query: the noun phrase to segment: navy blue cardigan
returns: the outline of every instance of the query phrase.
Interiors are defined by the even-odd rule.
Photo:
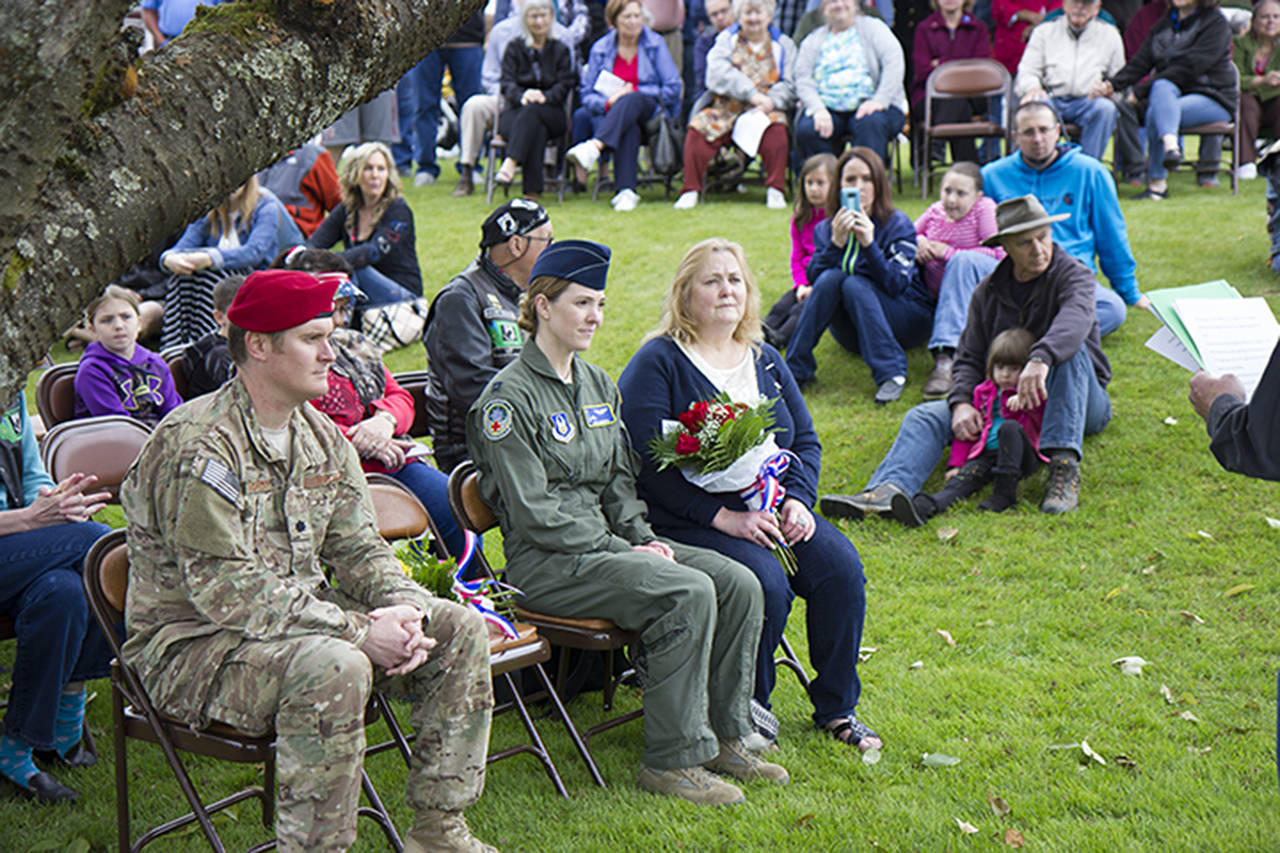
[[[917,247],[915,228],[910,218],[901,211],[895,210],[884,224],[873,219],[875,232],[872,244],[859,248],[852,273],[867,278],[888,296],[895,299],[912,290],[924,292],[926,300],[931,301],[916,262]],[[846,248],[835,245],[832,239],[831,219],[829,217],[816,224],[813,235],[815,251],[806,269],[806,274],[811,285],[827,270],[839,267]],[[857,240],[851,231],[848,240]]]
[[[694,402],[713,398],[719,391],[668,336],[650,340],[635,354],[619,378],[618,386],[622,396],[622,414],[631,442],[643,462],[636,489],[649,508],[648,520],[655,528],[708,527],[721,506],[740,511],[746,507],[736,494],[709,493],[689,483],[674,466],[657,473],[647,450],[648,443],[661,430],[661,420],[673,420]],[[796,454],[782,480],[788,494],[812,509],[815,502],[821,462],[821,447],[802,396],[780,353],[765,343],[755,360],[759,393],[780,400],[773,406],[779,431],[774,437],[779,446]]]

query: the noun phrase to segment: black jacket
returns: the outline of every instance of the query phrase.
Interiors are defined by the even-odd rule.
[[[340,253],[355,268],[372,266],[417,296],[422,296],[421,272],[416,254],[416,242],[412,210],[404,199],[400,198],[390,203],[367,240],[360,242],[354,233],[346,229],[347,210],[344,202],[334,208],[307,241],[308,248],[328,249],[341,240],[347,248]]]
[[[1206,421],[1211,441],[1211,450],[1225,470],[1268,480],[1280,480],[1280,430],[1276,427],[1280,419],[1280,345],[1278,343],[1248,405],[1232,394],[1221,394],[1214,400]]]
[[[1224,107],[1231,116],[1235,117],[1238,94],[1235,70],[1231,60],[1232,34],[1229,23],[1216,8],[1198,8],[1196,12],[1175,23],[1171,14],[1160,18],[1133,58],[1109,79],[1115,89],[1120,90],[1135,84],[1147,74],[1152,73],[1151,80],[1165,79],[1176,85],[1183,95],[1196,93],[1208,96]],[[1150,80],[1135,90],[1139,98],[1145,100],[1150,86]]]
[[[1026,328],[1036,339],[1030,351],[1051,366],[1070,360],[1083,344],[1087,348],[1099,382],[1105,387],[1111,376],[1111,367],[1101,348],[1096,310],[1094,273],[1055,243],[1049,267],[1044,274],[1027,283],[1014,280],[1012,260],[1007,257],[978,285],[971,298],[966,325],[958,343],[953,368],[953,383],[948,396],[949,405],[972,402],[974,388],[986,378],[986,359],[991,342],[1000,332],[1017,327]]]
[[[508,108],[521,107],[521,98],[527,89],[537,89],[543,91],[548,105],[561,107],[578,83],[570,49],[558,40],[549,38],[541,50],[536,50],[526,45],[522,37],[516,37],[508,44],[502,58],[500,86]]]

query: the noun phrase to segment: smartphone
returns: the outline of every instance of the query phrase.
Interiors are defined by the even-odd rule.
[[[856,187],[846,187],[841,189],[841,206],[854,212],[861,212],[861,204],[860,189]]]

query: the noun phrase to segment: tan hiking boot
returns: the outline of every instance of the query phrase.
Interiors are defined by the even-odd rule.
[[[474,191],[473,176],[471,167],[464,167],[460,173],[457,184],[451,194],[452,197],[462,197],[471,195]]]
[[[666,770],[656,770],[642,765],[637,780],[639,787],[658,793],[673,795],[699,805],[720,805],[736,803],[745,800],[741,790],[699,766]]]
[[[744,781],[750,781],[756,779],[766,779],[783,784],[789,783],[789,773],[779,765],[764,761],[748,749],[742,737],[729,741],[720,741],[720,751],[717,757],[704,765],[709,770]]]
[[[471,835],[462,812],[456,811],[422,810],[416,814],[413,826],[404,838],[404,853],[498,853],[497,849],[480,841]]]
[[[934,354],[935,364],[922,389],[922,396],[926,399],[937,399],[946,397],[949,392],[952,382],[953,357],[942,350]]]

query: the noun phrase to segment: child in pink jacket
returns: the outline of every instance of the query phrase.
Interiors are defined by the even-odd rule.
[[[1001,332],[992,342],[987,361],[987,379],[974,389],[973,404],[982,417],[982,430],[975,441],[954,440],[948,466],[948,480],[941,490],[931,495],[922,492],[909,499],[905,494],[894,495],[892,506],[894,516],[909,526],[919,526],[960,499],[973,494],[994,479],[994,487],[990,496],[979,504],[979,509],[1003,512],[1017,503],[1017,482],[1035,473],[1041,461],[1048,461],[1039,451],[1040,430],[1044,413],[1044,402],[1033,408],[1020,407],[1016,386],[1035,340],[1028,330],[1017,328]]]

